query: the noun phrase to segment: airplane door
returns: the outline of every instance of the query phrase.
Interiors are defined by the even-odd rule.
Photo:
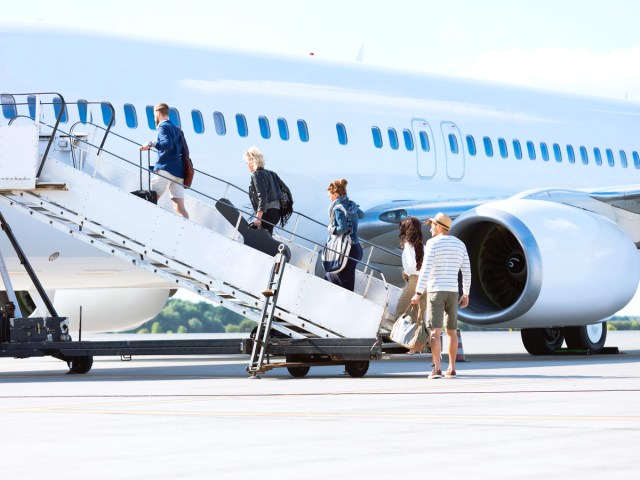
[[[447,176],[451,179],[460,179],[464,176],[465,168],[465,163],[464,152],[461,135],[457,125],[451,122],[442,122],[441,126],[445,147],[445,153],[447,169]]]
[[[426,120],[414,118],[412,121],[412,129],[416,145],[415,147],[417,163],[417,172],[419,176],[429,178],[434,176],[436,172],[436,156],[434,139],[432,131],[430,126]]]

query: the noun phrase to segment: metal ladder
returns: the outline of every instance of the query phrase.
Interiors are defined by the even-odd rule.
[[[246,370],[251,374],[251,378],[259,378],[257,374],[263,372],[263,364],[269,363],[268,354],[268,350],[272,324],[274,316],[280,287],[288,258],[290,254],[287,247],[281,243],[278,252],[274,258],[274,262],[271,271],[267,288],[262,293],[265,298],[260,319],[256,327],[250,360]]]

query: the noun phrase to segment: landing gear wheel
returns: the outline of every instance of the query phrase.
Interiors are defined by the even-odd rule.
[[[521,336],[525,349],[532,355],[549,355],[554,354],[556,350],[562,346],[564,340],[564,336],[562,330],[558,328],[530,328],[521,330]]]
[[[369,366],[369,361],[346,361],[344,365],[346,373],[352,377],[358,378],[365,376],[368,370]]]
[[[598,353],[602,351],[606,340],[607,332],[607,321],[599,323],[585,326],[567,327],[563,329],[568,348],[573,349],[582,349],[587,350],[591,353]]]
[[[93,356],[86,356],[82,357],[80,356],[78,357],[70,357],[67,361],[69,368],[69,373],[78,374],[84,374],[88,373],[91,369],[93,364]]]

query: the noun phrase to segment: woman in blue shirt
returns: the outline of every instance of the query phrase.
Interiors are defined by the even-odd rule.
[[[337,285],[339,285],[351,291],[354,291],[355,281],[355,274],[358,261],[362,259],[363,251],[357,233],[359,219],[364,217],[364,213],[359,208],[359,206],[348,198],[346,189],[347,181],[346,179],[332,181],[327,190],[331,203],[329,208],[330,222],[328,226],[329,233],[333,235],[337,235],[349,233],[352,240],[352,245],[348,255],[349,259],[344,269],[337,273],[325,273],[325,279]]]

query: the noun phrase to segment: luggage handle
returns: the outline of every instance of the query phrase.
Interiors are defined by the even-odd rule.
[[[139,165],[140,165],[139,176],[140,190],[144,190],[143,189],[142,182],[143,184],[142,175],[143,168],[142,164],[143,150],[140,150],[140,154]],[[150,187],[150,178],[151,174],[150,167],[150,150],[146,150],[147,154],[147,161],[148,183],[148,189],[146,190],[151,190]]]
[[[419,303],[418,304],[414,304],[410,303],[409,305],[401,316],[403,316],[407,314],[411,309],[415,309],[416,311],[417,316],[416,320],[416,324],[420,325],[422,322],[422,309]]]

